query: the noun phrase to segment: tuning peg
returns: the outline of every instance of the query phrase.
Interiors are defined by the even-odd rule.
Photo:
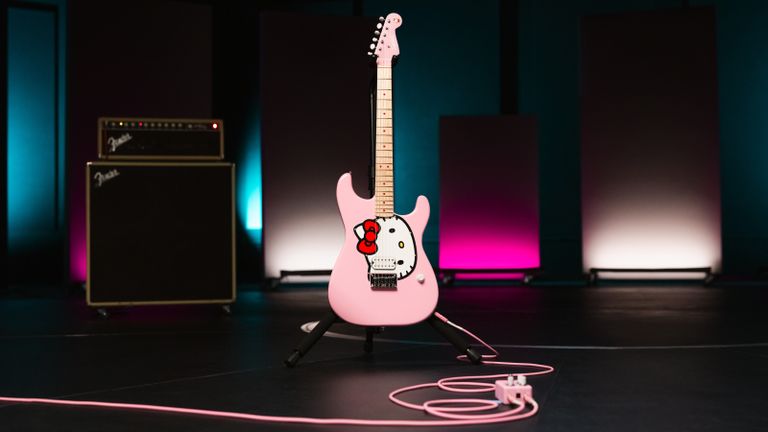
[[[372,56],[373,54],[373,53],[369,51],[367,54],[368,56]]]
[[[373,37],[372,40],[373,42],[377,42],[379,40],[375,37]]]
[[[376,44],[375,46],[375,44],[370,44],[370,49],[373,49],[371,50],[375,49]]]
[[[377,29],[381,29],[382,28],[382,24],[380,23],[377,24]]]
[[[379,36],[380,34],[381,33],[377,30],[378,31],[374,31],[374,35]]]
[[[385,20],[386,19],[382,16],[381,16],[378,18],[379,22],[384,22]]]

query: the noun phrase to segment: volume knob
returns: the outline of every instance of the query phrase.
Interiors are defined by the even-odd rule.
[[[418,274],[416,277],[418,283],[423,284],[425,281],[425,275],[423,274]]]

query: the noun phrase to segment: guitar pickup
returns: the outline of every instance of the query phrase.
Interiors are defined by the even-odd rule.
[[[397,290],[397,275],[393,273],[369,273],[369,279],[371,286],[371,290]]]
[[[396,263],[394,258],[387,258],[375,257],[371,259],[371,269],[378,271],[392,271],[396,270]]]

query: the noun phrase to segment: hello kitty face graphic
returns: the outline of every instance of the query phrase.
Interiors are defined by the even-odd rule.
[[[400,280],[410,275],[416,265],[416,252],[415,241],[412,231],[404,219],[396,215],[392,217],[369,219],[354,227],[354,231],[359,241],[357,248],[360,253],[364,255],[368,263],[370,272],[395,273]]]

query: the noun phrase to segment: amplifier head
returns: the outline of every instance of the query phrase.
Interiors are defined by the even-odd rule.
[[[113,118],[103,117],[98,119],[98,153],[100,159],[122,160],[222,160],[224,156],[223,139],[223,122],[219,119],[171,119],[149,118]]]

